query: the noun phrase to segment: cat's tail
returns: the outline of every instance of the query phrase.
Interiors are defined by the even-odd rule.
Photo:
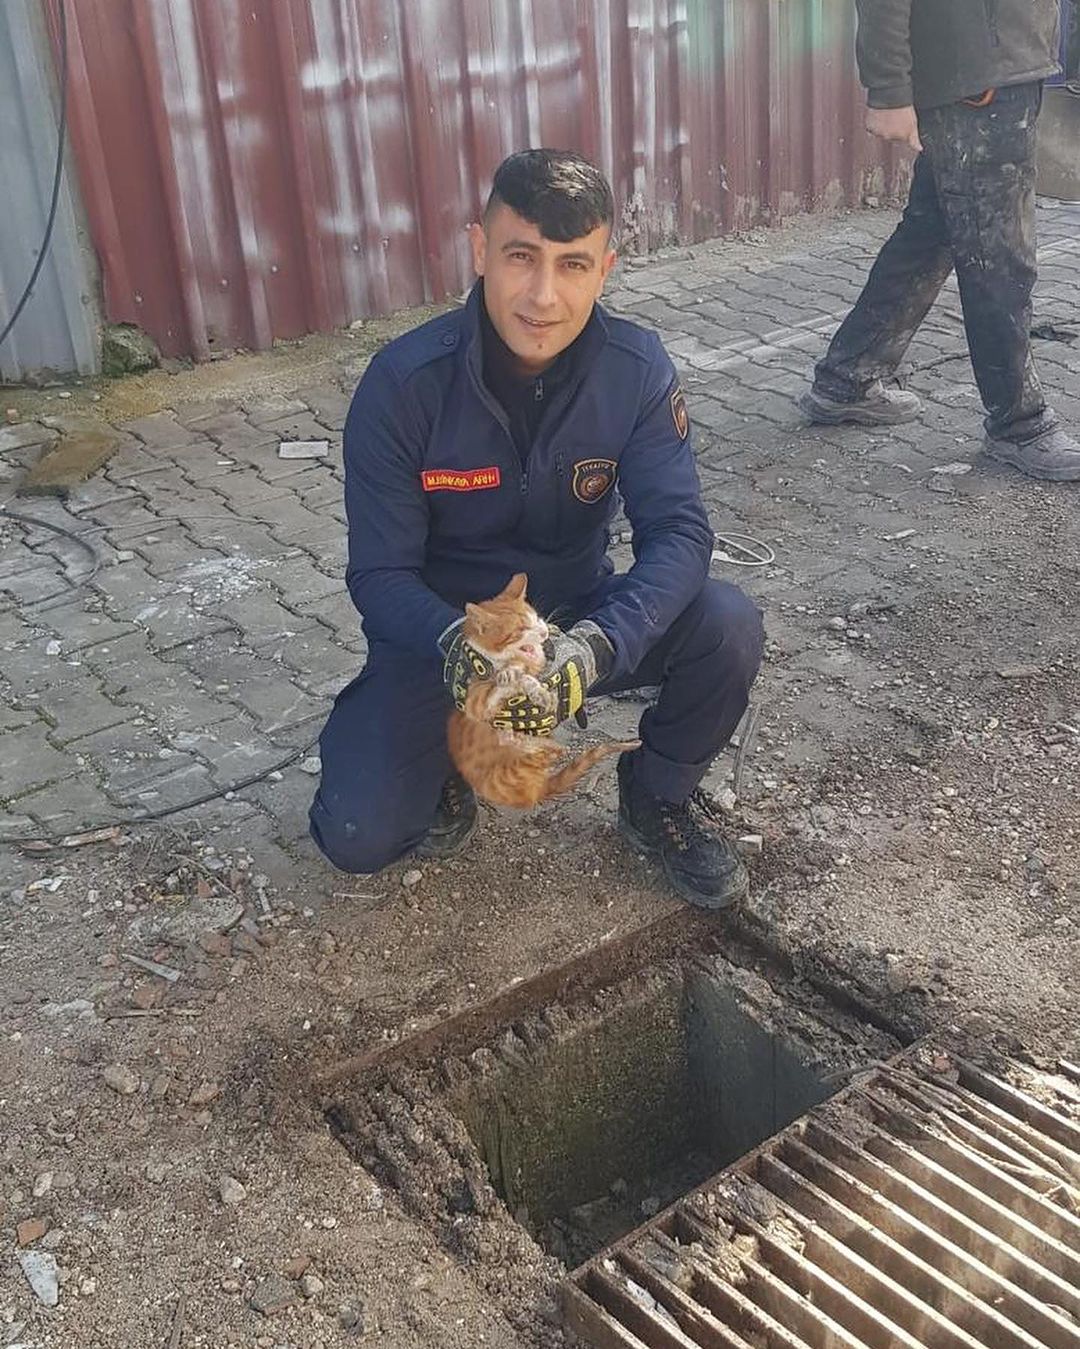
[[[542,800],[570,791],[595,765],[611,755],[633,751],[640,747],[641,740],[619,742],[613,741],[597,745],[585,751],[579,756],[548,776]]]

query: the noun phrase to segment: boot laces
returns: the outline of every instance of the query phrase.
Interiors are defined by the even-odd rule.
[[[465,784],[459,775],[454,774],[445,781],[442,791],[441,804],[443,812],[450,817],[455,817],[461,814],[464,806]]]
[[[691,812],[689,801],[682,803],[673,803],[661,802],[659,813],[661,827],[665,835],[675,848],[681,851],[688,851],[694,844],[705,840],[707,836]]]

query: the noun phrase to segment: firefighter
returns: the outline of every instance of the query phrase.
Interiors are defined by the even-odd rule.
[[[641,717],[641,748],[618,761],[619,825],[635,847],[658,856],[675,891],[692,904],[722,909],[746,892],[746,871],[729,843],[691,811],[690,796],[742,717],[763,651],[760,611],[737,587],[708,578],[713,540],[694,463],[687,410],[672,364],[656,335],[604,311],[598,299],[614,261],[612,191],[600,171],[573,152],[531,150],[512,155],[497,170],[483,222],[470,229],[476,282],[464,307],[436,318],[392,342],[374,357],[355,392],[344,434],[348,544],[347,586],[363,621],[369,652],[363,671],[339,694],[321,736],[322,777],[309,814],[313,837],[327,858],[345,871],[371,873],[410,852],[442,858],[464,847],[477,824],[477,801],[449,763],[446,740],[447,714],[467,672],[459,658],[463,605],[497,594],[516,571],[528,573],[530,601],[559,624],[550,686],[562,690],[556,721],[577,715],[585,695],[659,685],[659,699]],[[617,577],[607,553],[617,488],[633,531],[633,566]],[[526,702],[506,708],[506,726],[525,733],[548,729],[543,710]]]

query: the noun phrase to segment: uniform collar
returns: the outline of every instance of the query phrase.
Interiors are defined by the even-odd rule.
[[[564,382],[576,384],[584,377],[608,341],[608,326],[602,306],[597,302],[584,329],[575,341],[555,363],[560,366],[558,378],[560,385]],[[463,334],[467,363],[478,382],[483,384],[483,329],[486,316],[483,297],[483,279],[479,278],[474,284],[465,303]],[[492,337],[501,344],[501,339],[492,327]]]

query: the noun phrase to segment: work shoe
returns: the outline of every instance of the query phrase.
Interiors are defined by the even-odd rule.
[[[864,426],[883,426],[900,424],[916,419],[922,411],[922,402],[914,393],[894,387],[886,387],[881,380],[876,380],[867,388],[862,397],[854,401],[844,401],[828,397],[812,387],[798,398],[797,404],[811,422],[822,424],[851,423]]]
[[[460,775],[454,772],[444,783],[434,819],[427,833],[416,849],[417,856],[433,859],[447,858],[459,852],[468,842],[478,825],[478,809],[475,795]]]
[[[1047,480],[1066,481],[1080,480],[1080,443],[1060,428],[1052,428],[1028,440],[1021,442],[986,437],[984,451],[990,457],[1015,468],[1030,477]]]
[[[619,796],[619,830],[639,851],[658,857],[673,888],[686,901],[701,908],[717,910],[727,908],[745,896],[748,888],[748,876],[745,868],[728,842],[722,837],[705,830],[692,815],[689,802],[678,804],[663,801],[651,795],[635,779],[633,754],[622,754],[619,759],[617,769]]]

